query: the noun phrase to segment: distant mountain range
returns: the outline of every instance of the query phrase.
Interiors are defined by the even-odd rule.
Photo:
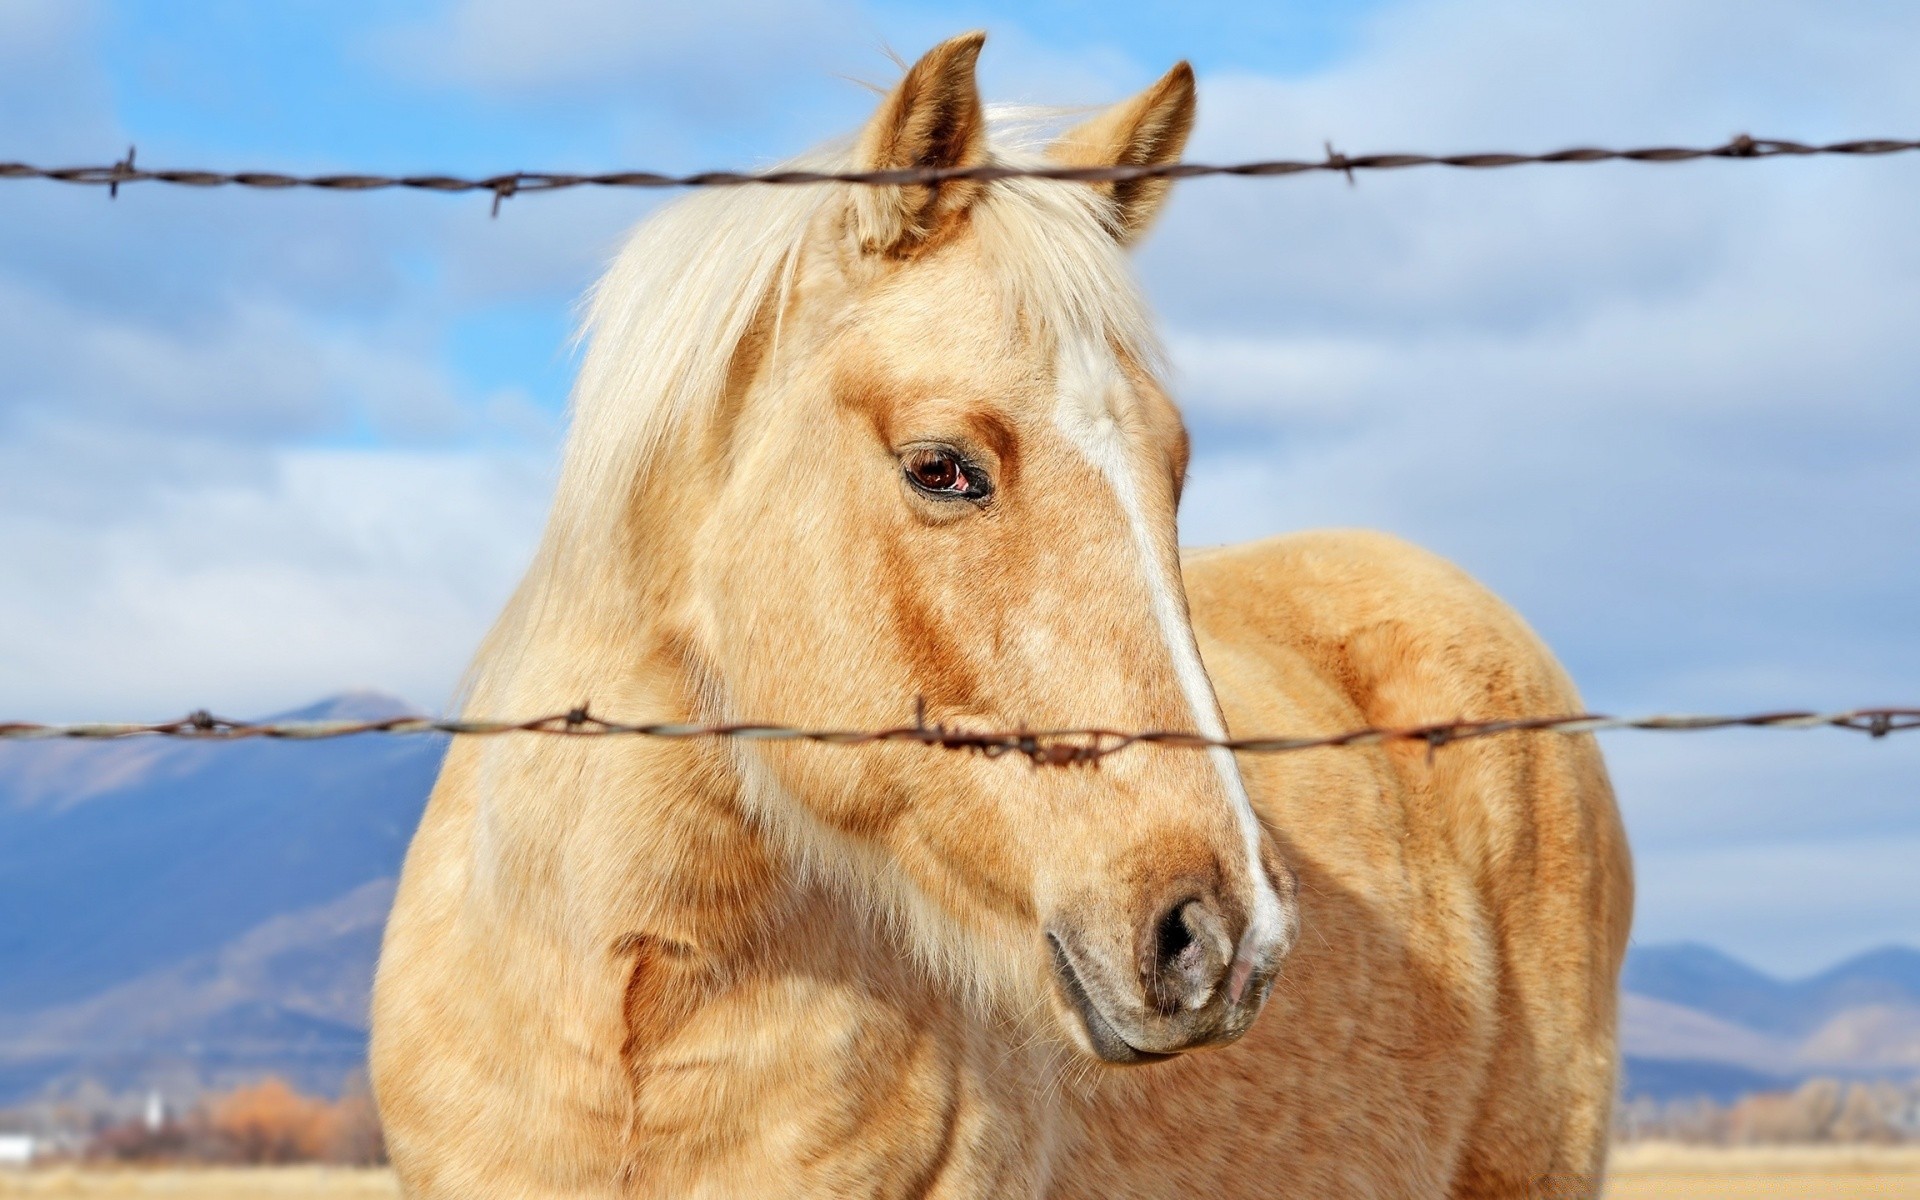
[[[1779,981],[1711,948],[1693,943],[1636,947],[1630,952],[1623,978],[1622,1039],[1628,1056],[1627,1091],[1667,1098],[1698,1093],[1722,1099],[1748,1091],[1788,1086],[1808,1076],[1920,1075],[1920,951],[1895,945],[1867,952],[1802,981]]]
[[[159,1088],[180,1097],[275,1071],[310,1089],[333,1090],[364,1061],[367,997],[381,930],[404,851],[444,752],[444,739],[412,736],[299,743],[254,741],[228,745],[146,741],[0,743],[0,1107],[38,1097]],[[1894,946],[1864,954],[1806,980],[1778,981],[1704,945],[1634,947],[1625,972],[1622,1028],[1629,1095],[1726,1097],[1791,1084],[1810,1074],[1920,1074],[1920,951]],[[354,692],[284,716],[296,718],[372,718],[414,711],[392,696]]]
[[[0,743],[0,1105],[89,1083],[117,1090],[161,1084],[173,1095],[278,1072],[309,1088],[332,1090],[364,1060],[367,990],[397,871],[444,752],[444,738],[411,736],[304,743],[256,741],[219,745],[158,741]],[[296,719],[373,718],[414,711],[393,697],[355,692],[283,716]]]

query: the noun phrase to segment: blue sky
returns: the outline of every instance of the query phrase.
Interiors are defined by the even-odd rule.
[[[1183,184],[1140,260],[1197,442],[1184,533],[1198,543],[1326,524],[1384,526],[1450,555],[1513,601],[1561,653],[1593,706],[1617,712],[1920,701],[1920,393],[1919,155],[1905,159],[1596,167]],[[47,718],[273,711],[349,685],[375,685],[436,705],[521,568],[541,516],[562,425],[572,304],[620,237],[659,197],[626,191],[515,198],[492,220],[484,198],[211,193],[131,186],[116,199],[45,183],[0,186],[0,711]],[[860,122],[891,62],[970,26],[990,30],[982,83],[993,100],[1091,105],[1130,94],[1184,55],[1200,70],[1202,115],[1191,156],[1203,160],[1367,150],[1544,149],[1574,142],[1718,141],[1737,131],[1790,137],[1911,136],[1920,128],[1920,8],[1865,2],[1424,0],[1191,5],[713,1],[697,7],[608,0],[138,4],[0,1],[0,158],[104,163],[137,142],[142,164],[463,171],[763,165]],[[1920,940],[1920,737],[1882,742],[1821,733],[1612,738],[1606,743],[1642,864],[1641,938],[1698,937],[1789,972],[1886,940]]]

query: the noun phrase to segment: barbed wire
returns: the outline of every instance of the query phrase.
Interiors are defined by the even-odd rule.
[[[1089,183],[1224,176],[1261,178],[1324,172],[1343,174],[1352,182],[1357,172],[1427,167],[1494,169],[1518,166],[1610,162],[1671,163],[1713,159],[1746,160],[1817,156],[1879,156],[1920,150],[1920,140],[1873,138],[1821,144],[1739,135],[1720,145],[1704,147],[1655,146],[1626,149],[1574,147],[1543,153],[1487,152],[1456,154],[1398,153],[1347,155],[1328,145],[1321,159],[1278,159],[1219,165],[1186,162],[1138,166],[982,165],[970,167],[864,171],[777,170],[757,172],[722,170],[678,174],[646,170],[587,173],[520,171],[477,177],[436,174],[392,175],[362,172],[304,175],[262,170],[226,171],[139,167],[132,147],[123,159],[106,166],[46,167],[17,162],[0,162],[0,179],[39,180],[106,187],[112,197],[123,184],[150,182],[201,188],[232,186],[262,190],[313,189],[348,192],[402,189],[447,193],[491,192],[494,210],[508,197],[578,188],[684,188],[841,183],[875,186],[1030,178]]]
[[[995,756],[1019,754],[1039,766],[1090,765],[1129,747],[1149,745],[1188,750],[1223,749],[1241,753],[1276,753],[1393,743],[1425,743],[1430,753],[1450,743],[1518,732],[1592,733],[1622,730],[1690,732],[1739,728],[1842,728],[1879,737],[1920,728],[1920,708],[1883,707],[1824,712],[1797,710],[1734,715],[1659,715],[1625,718],[1589,713],[1526,718],[1466,720],[1407,726],[1370,726],[1327,735],[1215,737],[1170,730],[1127,732],[1098,728],[985,732],[927,723],[922,712],[911,725],[871,730],[813,729],[773,724],[626,723],[597,717],[584,706],[565,713],[519,721],[398,716],[366,720],[298,720],[254,722],[217,717],[202,709],[176,720],[153,723],[50,724],[0,721],[0,741],[103,740],[154,737],[220,742],[260,739],[308,741],[367,735],[429,735],[484,736],[525,733],[578,737],[639,737],[673,740],[716,738],[767,741],[801,741],[840,747],[901,741]]]

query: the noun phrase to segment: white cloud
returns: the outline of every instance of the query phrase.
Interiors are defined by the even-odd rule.
[[[648,4],[609,0],[551,0],[535,6],[510,0],[453,0],[428,19],[388,28],[374,40],[374,52],[395,71],[495,93],[544,96],[606,93],[613,90],[653,94],[676,93],[687,106],[733,106],[741,89],[766,90],[767,81],[754,79],[776,64],[784,71],[825,62],[828,49],[843,40],[832,35],[855,18],[851,6],[832,0],[769,3],[764,0],[714,0],[701,4]]]
[[[519,572],[543,514],[555,418],[509,386],[490,394],[451,377],[443,341],[474,302],[510,293],[466,286],[492,248],[459,232],[487,222],[484,205],[453,214],[420,196],[353,197],[127,188],[118,199],[48,184],[8,183],[0,243],[0,597],[0,712],[62,719],[172,713],[195,703],[242,715],[298,705],[353,684],[378,685],[430,705],[442,701]],[[89,5],[9,5],[0,11],[0,58],[27,47],[0,77],[9,123],[5,151],[69,162],[78,148],[122,150]],[[583,204],[542,236],[573,273],[521,281],[520,297],[547,288],[564,300],[592,271],[579,268]]]
[[[1891,943],[1920,942],[1920,920],[1915,917],[1914,863],[1920,860],[1920,837],[1909,832],[1901,835],[1844,836],[1744,844],[1679,853],[1642,849],[1639,856],[1636,940],[1643,943],[1703,939],[1778,974],[1791,977],[1811,973],[1864,950]]]
[[[194,316],[97,306],[0,272],[0,350],[13,368],[0,408],[0,628],[0,711],[91,718],[131,712],[159,715],[192,703],[243,714],[290,707],[353,684],[379,686],[424,703],[440,703],[518,574],[542,519],[555,418],[513,391],[475,397],[449,379],[437,349],[434,296],[418,296],[419,315],[372,306],[351,323],[335,323],[266,265],[207,271],[210,292],[237,291],[226,303],[203,297]]]
[[[1920,356],[1908,315],[1920,308],[1920,236],[1906,216],[1920,161],[1887,160],[1529,168],[1506,173],[1366,175],[1355,189],[1334,177],[1187,185],[1142,263],[1166,313],[1182,397],[1198,434],[1187,533],[1206,542],[1306,524],[1384,523],[1461,558],[1542,623],[1607,700],[1646,700],[1667,680],[1698,688],[1678,701],[1739,703],[1699,686],[1747,670],[1869,685],[1918,667],[1888,603],[1920,586],[1912,556],[1890,554],[1889,531],[1920,517]],[[1717,109],[1738,100],[1755,123],[1811,135],[1882,128],[1913,87],[1895,35],[1920,36],[1920,15],[1845,5],[1812,13],[1783,6],[1733,11],[1645,4],[1546,10],[1488,0],[1391,9],[1353,62],[1301,80],[1202,79],[1202,158],[1313,151],[1328,131],[1348,150],[1548,145],[1589,132],[1609,140],[1725,134]],[[1796,21],[1821,29],[1803,40],[1785,36]],[[1750,47],[1754,24],[1780,44]]]
[[[1825,729],[1701,733],[1620,732],[1603,738],[1610,768],[1633,829],[1647,850],[1676,855],[1694,855],[1738,848],[1848,838],[1920,836],[1914,812],[1915,779],[1920,777],[1920,737],[1893,734],[1876,740],[1861,732]],[[1920,934],[1920,902],[1898,915]]]
[[[264,303],[236,307],[190,329],[174,329],[131,315],[98,314],[0,277],[0,351],[13,367],[2,411],[56,409],[64,420],[83,414],[125,425],[239,439],[309,435],[323,431],[357,407],[403,427],[446,422],[453,402],[443,381],[411,355],[374,344],[363,329],[349,335],[315,328],[313,314]]]
[[[0,711],[97,719],[130,714],[164,715],[191,703],[245,715],[291,707],[354,684],[380,687],[427,704],[440,704],[521,571],[544,512],[548,456],[536,452],[440,453],[386,450],[273,451],[255,477],[149,487],[135,504],[81,521],[56,514],[0,522],[0,560],[8,561],[10,585],[0,589]]]

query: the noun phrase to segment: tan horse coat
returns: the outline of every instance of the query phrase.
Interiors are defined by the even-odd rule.
[[[919,1196],[1517,1197],[1599,1187],[1616,1069],[1615,990],[1632,904],[1625,837],[1592,739],[1552,735],[1243,757],[1136,748],[1091,769],[1045,769],[903,745],[859,749],[533,738],[456,743],[410,853],[377,980],[373,1066],[394,1159],[409,1194],[434,1197]],[[882,189],[750,212],[803,246],[735,302],[706,304],[693,289],[646,310],[660,339],[675,318],[727,343],[717,364],[655,357],[637,374],[603,311],[552,528],[535,569],[483,654],[470,708],[496,714],[591,702],[614,716],[890,725],[919,697],[935,718],[987,726],[1100,724],[1288,733],[1578,711],[1574,689],[1524,623],[1456,568],[1381,534],[1320,532],[1172,558],[1172,519],[1186,443],[1132,308],[1085,316],[1112,292],[1097,239],[1133,240],[1165,193],[1152,184],[1065,193],[995,186]],[[881,166],[984,162],[971,37],[943,44],[912,70],[863,136],[857,161]],[[1064,161],[1173,161],[1191,125],[1192,77],[1184,69],[1053,147]],[[1068,283],[1003,282],[1021,212],[1037,222],[1017,261],[1049,256]],[[621,434],[650,379],[705,400]],[[641,243],[603,288],[602,307],[620,301],[662,243]],[[1068,385],[1100,345],[1114,356],[1090,391]],[[1074,446],[1117,446],[1096,472]]]

